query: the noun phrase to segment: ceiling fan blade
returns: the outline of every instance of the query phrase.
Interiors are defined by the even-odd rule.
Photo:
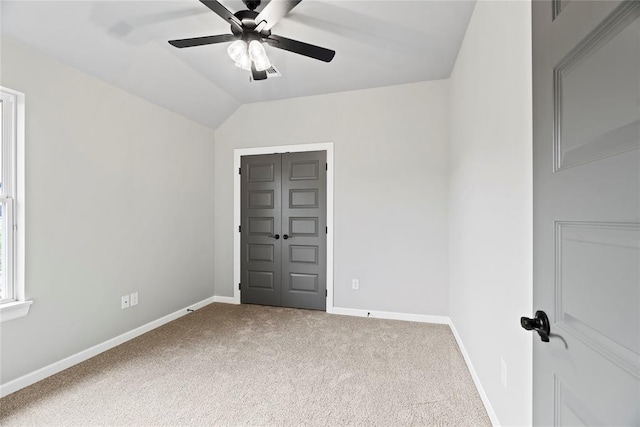
[[[335,55],[335,51],[317,46],[298,41],[275,35],[272,35],[264,39],[265,42],[274,47],[303,55],[308,57],[326,62],[331,62]]]
[[[216,0],[200,0],[203,4],[231,24],[235,26],[240,30],[242,30],[242,23],[235,15]]]
[[[232,34],[226,34],[222,35],[205,36],[193,38],[174,40],[170,40],[169,43],[175,47],[182,48],[220,43],[235,40],[237,37]]]
[[[267,79],[267,72],[265,71],[258,71],[255,65],[252,61],[251,69],[253,80],[263,80]]]
[[[296,5],[303,0],[271,0],[259,14],[255,19],[256,26],[258,25],[263,21],[267,22],[263,29],[266,30],[270,30],[281,18],[289,13]]]

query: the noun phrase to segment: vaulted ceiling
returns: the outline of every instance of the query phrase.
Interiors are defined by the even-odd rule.
[[[168,44],[167,40],[230,33],[229,25],[197,0],[163,1],[15,1],[1,0],[0,5],[0,35],[11,38],[149,101],[167,108],[211,128],[215,129],[242,104],[447,78],[451,72],[475,3],[463,0],[425,1],[304,0],[273,28],[272,33],[335,50],[337,54],[330,64],[266,46],[268,56],[283,76],[250,83],[249,73],[236,68],[226,52],[228,43],[179,49]],[[240,0],[219,0],[223,5],[233,12],[247,8]],[[264,0],[258,11],[269,2]]]

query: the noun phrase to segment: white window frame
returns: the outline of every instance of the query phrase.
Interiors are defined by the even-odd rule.
[[[3,212],[7,219],[7,230],[3,230],[3,268],[7,281],[7,298],[0,300],[0,323],[28,315],[32,301],[26,300],[25,287],[25,160],[25,94],[0,86],[2,125],[0,130],[2,134],[2,152],[3,187],[0,196]]]

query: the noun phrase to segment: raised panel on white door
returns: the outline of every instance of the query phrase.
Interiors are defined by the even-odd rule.
[[[320,162],[317,160],[307,160],[303,161],[295,161],[291,162],[291,166],[289,170],[289,181],[306,180],[318,180],[319,178]]]
[[[293,209],[297,209],[318,208],[318,189],[291,189],[289,193],[289,208]]]
[[[570,419],[579,418],[585,426],[635,426],[640,416],[640,407],[638,400],[640,383],[638,379],[616,365],[611,363],[609,359],[591,348],[586,342],[572,340],[562,329],[555,332],[567,338],[568,346],[580,356],[559,363],[549,379],[553,382],[553,405],[548,409],[553,415],[553,425],[560,427],[568,425],[572,425]]]
[[[318,246],[312,245],[289,245],[290,253],[290,261],[296,263],[303,263],[318,264],[319,258],[319,250]]]
[[[257,182],[272,182],[275,180],[276,166],[272,163],[264,163],[262,164],[249,164],[246,172],[248,176],[248,183]]]
[[[318,275],[314,274],[295,273],[291,273],[290,276],[289,287],[290,291],[297,292],[303,292],[318,293]]]
[[[270,290],[274,289],[274,273],[270,271],[248,271],[248,288],[261,289],[266,289]]]
[[[592,34],[566,56],[555,69],[555,153],[555,165],[557,170],[593,161],[640,147],[640,85],[639,81],[640,71],[640,12],[624,15],[618,19],[612,19],[599,31]]]
[[[255,190],[248,192],[248,209],[274,209],[274,190]]]
[[[556,251],[557,257],[556,274],[556,308],[558,325],[569,329],[603,354],[609,356],[612,363],[618,364],[624,369],[628,369],[640,379],[640,224],[558,222],[556,226]]]
[[[275,258],[274,257],[274,244],[248,244],[247,259],[249,262],[256,261],[263,261],[273,263]]]
[[[289,223],[289,229],[291,234],[297,236],[318,236],[318,217],[291,217]]]
[[[248,230],[249,234],[253,236],[258,235],[270,235],[274,233],[274,229],[275,225],[273,217],[248,217]]]
[[[578,396],[571,390],[566,387],[560,378],[554,377],[554,405],[556,409],[554,422],[554,426],[585,426],[604,425],[593,412],[582,398]]]

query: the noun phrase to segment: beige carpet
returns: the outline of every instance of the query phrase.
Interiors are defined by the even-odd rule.
[[[330,426],[345,425],[380,426],[423,425],[482,426],[490,423],[449,326],[331,315],[322,312],[247,305],[212,304],[0,400],[0,425],[307,425]]]

